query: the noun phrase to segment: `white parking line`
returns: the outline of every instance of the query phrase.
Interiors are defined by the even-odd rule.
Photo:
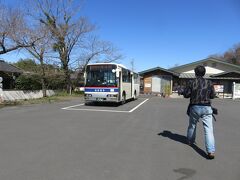
[[[133,112],[135,110],[147,101],[150,99],[147,99],[145,100],[134,108],[129,111],[129,112]]]
[[[101,112],[116,112],[129,113],[129,111],[123,111],[109,110],[93,109],[78,109],[72,108],[70,109],[66,109],[69,110],[82,111],[88,111]]]
[[[90,111],[105,112],[119,112],[126,113],[130,113],[134,111],[147,101],[150,99],[145,99],[145,100],[129,111],[125,111],[111,110],[95,109],[78,109],[73,107],[75,107],[85,105],[83,104],[79,104],[75,105],[62,108],[60,109],[67,110],[73,110],[78,111],[76,110],[81,111]]]
[[[84,102],[83,104],[79,104],[75,105],[62,108],[60,108],[65,110],[70,108],[84,105]]]

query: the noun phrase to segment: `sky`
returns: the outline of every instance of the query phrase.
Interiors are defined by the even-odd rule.
[[[135,71],[141,71],[156,67],[169,68],[177,65],[181,65],[204,59],[213,54],[221,54],[233,47],[240,42],[240,0],[85,0],[81,14],[88,17],[91,22],[97,25],[97,33],[101,39],[111,42],[120,50],[124,57],[120,62],[129,67],[132,60],[134,61],[134,67]],[[21,52],[17,52],[1,57],[6,59],[17,60],[22,56]],[[8,3],[15,5],[19,4],[22,0],[8,0]]]

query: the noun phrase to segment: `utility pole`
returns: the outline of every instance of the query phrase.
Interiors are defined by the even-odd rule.
[[[2,83],[3,79],[4,78],[0,77],[0,91],[2,91],[3,84]]]
[[[3,101],[2,96],[3,98],[3,94],[2,90],[3,84],[2,83],[3,79],[4,78],[0,77],[0,103],[4,102]]]
[[[134,71],[134,59],[131,59],[130,63],[131,65],[131,70]]]

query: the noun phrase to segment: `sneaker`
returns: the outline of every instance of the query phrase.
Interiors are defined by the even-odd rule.
[[[188,140],[187,143],[189,146],[192,146],[193,143],[192,142]]]
[[[215,158],[214,153],[208,153],[207,157],[208,155],[208,159],[214,159]]]
[[[189,140],[187,140],[187,144],[190,146],[193,146],[195,144],[196,146],[196,144],[195,140],[194,142]]]

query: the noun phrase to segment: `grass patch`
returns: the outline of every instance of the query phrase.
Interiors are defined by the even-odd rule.
[[[34,104],[55,103],[53,102],[56,102],[69,101],[74,99],[83,97],[83,93],[74,93],[71,95],[65,92],[58,92],[53,96],[47,97],[36,99],[30,99],[14,101],[5,101],[1,104],[0,102],[0,108],[11,106],[23,105]]]
[[[0,103],[0,108],[7,107],[8,106],[12,106],[21,105],[20,101],[5,101],[7,102]]]
[[[80,97],[84,95],[84,92],[79,92],[81,91],[77,92],[72,92],[72,94],[71,95],[65,91],[56,91],[55,94],[55,96],[66,97],[71,97],[69,96],[74,97]]]

